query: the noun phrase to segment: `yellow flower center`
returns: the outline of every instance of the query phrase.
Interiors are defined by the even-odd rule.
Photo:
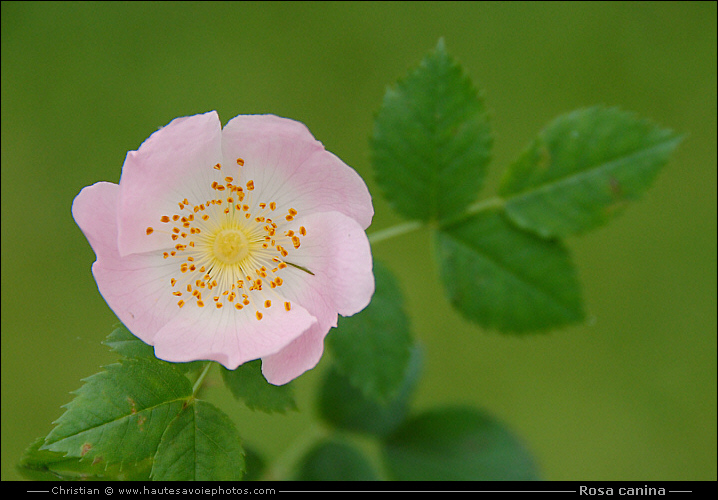
[[[305,227],[296,225],[297,209],[291,208],[282,211],[276,202],[256,200],[253,194],[255,188],[253,180],[249,180],[244,187],[234,184],[234,177],[226,176],[221,182],[213,181],[210,187],[217,194],[208,200],[195,200],[191,202],[186,198],[178,202],[180,213],[160,216],[160,222],[169,226],[168,231],[148,227],[145,234],[171,238],[172,250],[163,252],[164,259],[174,259],[178,265],[170,276],[171,293],[180,300],[176,303],[180,309],[190,300],[198,307],[205,307],[205,302],[214,304],[218,310],[226,305],[240,311],[246,308],[253,310],[258,321],[264,316],[261,310],[271,307],[273,302],[283,304],[286,311],[291,310],[291,303],[280,296],[275,290],[283,284],[281,273],[289,265],[311,274],[309,270],[285,260],[291,250],[298,250],[301,244],[300,237],[307,235]],[[222,170],[221,163],[212,168],[218,172]],[[244,161],[237,158],[238,167],[243,167]]]
[[[249,254],[249,241],[243,230],[227,229],[219,232],[215,237],[213,248],[214,255],[217,259],[226,264],[234,264],[239,262],[246,258]]]

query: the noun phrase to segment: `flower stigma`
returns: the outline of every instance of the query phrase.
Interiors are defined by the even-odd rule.
[[[297,227],[295,220],[300,213],[291,206],[283,212],[275,201],[261,201],[254,195],[255,183],[249,179],[244,186],[235,184],[235,177],[226,176],[211,183],[209,199],[190,202],[187,198],[178,201],[179,212],[171,215],[162,215],[159,220],[164,225],[163,229],[150,227],[146,229],[146,236],[168,238],[167,251],[163,251],[163,258],[169,260],[171,271],[169,277],[170,293],[178,298],[177,306],[181,308],[190,303],[200,308],[212,303],[218,310],[226,306],[238,311],[248,309],[258,321],[266,314],[261,312],[277,304],[285,311],[291,311],[291,304],[275,291],[283,284],[282,272],[288,265],[314,275],[311,271],[285,260],[291,252],[300,249],[301,238],[308,233],[304,226]],[[220,172],[223,168],[221,164],[215,164],[213,170]],[[240,169],[245,163],[240,157],[236,162]]]
[[[234,264],[243,260],[249,253],[249,249],[248,238],[241,229],[223,229],[216,235],[213,247],[213,251],[217,259],[226,264]]]

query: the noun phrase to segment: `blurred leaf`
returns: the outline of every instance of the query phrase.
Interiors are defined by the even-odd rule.
[[[583,320],[583,314],[580,290],[568,252],[560,242],[547,240],[517,228],[507,221],[500,209],[487,209],[437,231],[437,255],[440,265],[442,279],[451,303],[464,315],[484,327],[518,333],[555,327]]]
[[[80,459],[73,457],[65,457],[63,453],[39,449],[44,444],[44,438],[38,438],[25,452],[18,466],[18,470],[26,479],[39,481],[46,480],[81,480],[85,481],[100,480],[149,480],[151,461],[147,459],[132,465],[121,466],[117,464],[109,465],[101,460]]]
[[[325,440],[314,446],[302,459],[295,480],[306,481],[375,481],[381,479],[362,452],[347,443],[329,440]]]
[[[56,427],[50,432],[42,449],[65,453],[69,456],[95,460],[102,460],[107,463],[133,463],[153,456],[166,428],[182,409],[192,392],[189,380],[170,364],[158,362],[143,358],[126,360],[107,366],[104,371],[85,379],[85,384],[75,392],[76,398],[66,405],[67,410],[56,422]]]
[[[674,133],[615,108],[591,107],[561,116],[551,123],[508,170],[500,188],[500,195],[506,199],[506,213],[515,223],[544,237],[563,236],[591,229],[604,223],[623,210],[629,201],[637,198],[646,190],[682,138]]]
[[[379,402],[369,398],[353,385],[348,378],[340,373],[333,367],[324,374],[324,381],[320,390],[318,404],[320,417],[335,427],[346,430],[382,436],[392,432],[404,419],[408,411],[409,402],[420,375],[422,362],[420,349],[415,345],[411,350],[409,362],[404,373],[402,383],[398,391],[393,398]]]
[[[399,388],[403,381],[409,359],[412,342],[408,319],[403,311],[401,291],[398,284],[388,268],[375,260],[374,267],[376,290],[369,306],[360,313],[353,316],[340,318],[338,326],[327,338],[327,346],[331,349],[337,368],[348,377],[351,383],[371,399],[384,400],[393,395]]]
[[[231,370],[221,367],[222,377],[235,398],[243,400],[247,407],[253,410],[260,410],[268,413],[277,412],[283,413],[287,410],[297,410],[293,394],[292,384],[277,386],[268,383],[261,372],[261,360],[255,360],[239,366],[236,370]]]
[[[245,455],[245,462],[246,470],[243,479],[245,481],[256,481],[261,480],[266,467],[266,463],[262,456],[252,447],[244,445]]]
[[[501,424],[485,414],[470,408],[442,408],[428,411],[410,419],[384,442],[385,461],[394,479],[411,481],[420,480],[446,481],[451,480],[467,481],[488,480],[499,480],[510,481],[539,479],[536,466],[533,459],[516,437]]]
[[[399,213],[410,219],[442,220],[461,212],[474,201],[483,182],[490,153],[491,141],[487,113],[476,89],[459,64],[447,54],[442,39],[436,48],[425,57],[419,66],[386,92],[375,122],[371,144],[373,163],[378,182],[389,201]]]
[[[244,455],[240,437],[234,424],[227,415],[211,404],[200,400],[192,400],[177,416],[167,428],[157,449],[152,470],[152,479],[160,481],[194,481],[241,480],[245,468]]]

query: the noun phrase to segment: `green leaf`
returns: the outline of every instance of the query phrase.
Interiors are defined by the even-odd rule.
[[[333,367],[325,373],[324,380],[319,392],[318,408],[320,417],[329,424],[341,429],[378,436],[383,436],[392,432],[404,419],[408,411],[409,404],[421,372],[422,358],[420,349],[415,346],[410,350],[410,359],[403,376],[402,384],[396,394],[388,400],[379,401],[369,398],[351,383],[349,379]]]
[[[506,213],[515,223],[544,237],[563,236],[588,230],[603,224],[622,211],[630,200],[637,199],[648,187],[682,138],[670,131],[615,108],[592,107],[575,111],[558,118],[550,124],[508,170],[500,188],[500,195],[506,199]]]
[[[200,400],[192,400],[170,424],[165,431],[156,453],[152,470],[152,479],[160,481],[194,481],[241,480],[245,468],[244,455],[240,437],[233,423],[226,414],[211,404]]]
[[[66,457],[62,453],[39,449],[44,443],[44,438],[39,438],[25,452],[18,466],[19,472],[26,478],[30,480],[80,480],[84,481],[101,480],[149,480],[151,465],[149,458],[131,466],[126,465],[122,467],[116,464],[110,465],[101,460],[94,460]]]
[[[252,447],[245,446],[244,445],[245,455],[245,462],[246,470],[242,481],[258,481],[262,479],[266,469],[266,464],[264,458]]]
[[[460,213],[475,200],[485,178],[485,168],[489,160],[491,143],[488,120],[483,102],[474,86],[459,64],[448,55],[441,39],[436,48],[424,58],[419,67],[412,71],[393,88],[388,89],[376,118],[371,142],[373,163],[378,183],[389,201],[399,213],[410,219],[443,220]]]
[[[293,387],[291,383],[280,386],[276,386],[267,382],[261,372],[261,360],[255,360],[239,366],[236,370],[231,370],[221,367],[222,377],[235,398],[243,400],[247,407],[253,410],[259,410],[269,413],[276,412],[283,413],[287,410],[296,410],[297,408],[293,393]]]
[[[409,322],[402,308],[402,298],[399,286],[389,269],[375,260],[374,267],[376,290],[369,306],[360,313],[353,316],[340,318],[338,326],[327,338],[327,345],[333,354],[336,365],[341,372],[347,375],[353,385],[361,390],[368,397],[379,400],[386,400],[398,390],[403,380],[409,360],[411,346],[413,342],[409,327]]]
[[[520,229],[509,223],[501,210],[495,208],[485,210],[437,231],[436,245],[442,280],[451,303],[466,317],[484,327],[519,333],[556,327],[582,320],[583,316],[580,288],[568,252],[559,241],[546,240]]]
[[[376,472],[365,455],[356,448],[348,443],[331,440],[326,440],[314,446],[303,458],[296,476],[293,480],[308,481],[375,481],[380,479]]]
[[[384,453],[386,464],[394,479],[407,481],[426,480],[442,481],[455,480],[463,481],[496,480],[510,481],[539,479],[537,469],[533,459],[519,440],[501,424],[484,413],[468,408],[445,408],[431,410],[410,419],[384,442]]]
[[[108,336],[103,343],[119,354],[129,358],[145,358],[155,360],[161,363],[170,363],[156,358],[153,347],[147,344],[130,332],[123,324],[119,324]],[[183,373],[202,368],[205,364],[205,361],[192,361],[194,362],[172,363],[175,367]]]
[[[129,358],[156,358],[154,354],[154,348],[141,340],[129,331],[123,324],[119,324],[108,336],[103,343],[119,354]]]
[[[57,421],[56,426],[47,437],[43,449],[64,453],[68,456],[121,464],[137,462],[153,456],[167,426],[176,417],[192,394],[192,388],[187,378],[171,365],[142,358],[126,360],[107,366],[104,371],[87,378],[84,385],[75,392],[76,398],[66,405],[67,410]]]

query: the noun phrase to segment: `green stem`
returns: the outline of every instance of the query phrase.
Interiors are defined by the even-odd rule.
[[[368,235],[369,242],[373,244],[404,234],[417,230],[424,226],[423,221],[410,221],[408,222],[380,230]]]
[[[194,385],[192,392],[192,396],[195,397],[200,389],[203,381],[213,364],[212,361],[208,362],[203,371],[199,376]]]
[[[505,199],[498,197],[493,197],[478,202],[471,205],[462,213],[452,218],[441,221],[439,225],[441,227],[447,227],[457,223],[459,223],[482,211],[494,208],[502,208],[505,203]]]
[[[427,225],[422,221],[415,220],[400,224],[374,232],[368,235],[369,243],[373,244],[415,231]],[[499,197],[493,197],[470,205],[464,212],[452,218],[440,222],[438,226],[447,226],[463,220],[484,210],[503,207],[505,200]]]
[[[473,204],[466,209],[466,214],[472,215],[489,208],[500,207],[504,205],[505,201],[503,198],[497,197],[486,199]]]

